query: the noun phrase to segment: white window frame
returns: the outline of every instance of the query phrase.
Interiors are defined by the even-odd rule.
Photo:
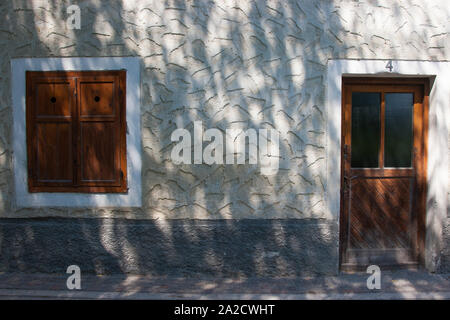
[[[30,207],[140,207],[142,203],[141,169],[142,163],[140,117],[140,69],[139,58],[131,57],[108,57],[84,58],[75,57],[71,58],[24,58],[11,60],[12,97],[13,109],[13,155],[15,194],[15,199],[17,208]],[[25,77],[26,71],[88,71],[90,70],[127,70],[126,83],[127,158],[128,192],[124,194],[109,193],[104,194],[72,193],[28,193],[26,130],[26,82]]]

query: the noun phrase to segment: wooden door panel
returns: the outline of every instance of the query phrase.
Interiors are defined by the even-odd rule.
[[[411,267],[417,265],[417,260],[412,249],[405,249],[398,248],[394,249],[374,249],[368,250],[352,249],[348,249],[345,254],[345,263],[340,265],[345,269],[351,270],[358,269],[366,270],[367,266],[374,264],[378,265],[384,270],[387,268],[396,268],[404,266]]]
[[[409,236],[411,226],[410,205],[410,196],[412,189],[412,178],[358,178],[352,180],[351,186],[350,209],[350,226],[349,243],[348,248],[361,249],[378,249],[401,248],[408,248],[411,246]]]
[[[52,122],[50,123],[36,123],[36,130],[37,150],[35,159],[36,163],[36,179],[37,183],[52,183],[56,185],[72,183],[73,179],[72,141],[72,124],[69,122]]]

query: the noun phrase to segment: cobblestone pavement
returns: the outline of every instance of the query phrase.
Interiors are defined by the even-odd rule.
[[[303,278],[200,278],[166,278],[137,275],[81,275],[81,290],[69,290],[65,284],[69,274],[42,274],[0,273],[0,299],[284,299],[426,299],[450,299],[450,274],[432,274],[415,271],[397,271],[395,272],[383,272],[381,279],[381,289],[368,290],[366,282],[369,275],[364,273],[346,274],[335,276]]]

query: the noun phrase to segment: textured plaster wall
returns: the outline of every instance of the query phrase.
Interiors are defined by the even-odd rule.
[[[309,1],[238,1],[224,0],[206,1],[116,0],[108,1],[14,0],[0,2],[0,219],[0,238],[0,271],[64,272],[68,264],[79,264],[83,270],[99,273],[129,272],[162,275],[236,275],[287,276],[317,273],[336,273],[338,269],[338,234],[337,217],[326,213],[326,160],[330,169],[334,159],[326,159],[326,137],[327,123],[325,85],[328,59],[397,59],[450,61],[450,5],[447,0],[425,1]],[[142,208],[18,208],[14,200],[11,81],[10,59],[22,57],[87,57],[134,56],[141,59]],[[179,126],[191,130],[196,120],[202,121],[206,128],[218,128],[223,131],[233,128],[271,128],[280,132],[280,169],[277,175],[264,177],[256,165],[174,165],[170,159],[172,131]],[[81,9],[81,30],[71,30],[66,27],[67,7],[77,3]],[[441,269],[449,271],[448,225]],[[101,218],[97,219],[57,219],[49,217]],[[147,220],[101,219],[110,217]],[[41,219],[8,219],[46,217]]]
[[[242,218],[298,218],[337,219],[325,213],[325,132],[326,128],[325,95],[326,64],[329,58],[381,59],[450,60],[450,8],[448,1],[201,1],[96,1],[50,1],[14,0],[0,4],[0,202],[0,217],[36,217],[43,216],[88,217],[237,219]],[[16,57],[47,57],[51,56],[137,56],[141,58],[141,100],[143,207],[135,209],[93,208],[57,208],[17,209],[13,195],[11,123],[12,119],[10,60]],[[206,128],[214,127],[224,131],[230,128],[273,128],[280,132],[280,170],[275,176],[263,177],[256,165],[174,165],[170,159],[172,131],[179,126],[191,130],[195,120],[201,120]],[[72,3],[81,7],[81,30],[68,30],[66,9]]]

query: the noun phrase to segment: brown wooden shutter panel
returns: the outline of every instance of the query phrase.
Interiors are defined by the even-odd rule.
[[[29,185],[30,192],[126,192],[126,137],[125,104],[125,85],[126,75],[125,71],[88,71],[86,72],[27,72],[27,130]]]
[[[75,83],[74,79],[62,76],[58,77],[38,74],[34,77],[27,73],[28,80],[31,84],[28,88],[27,124],[29,161],[30,188],[44,185],[53,186],[63,186],[72,185],[74,181],[73,160],[73,116],[75,104],[74,92],[75,88]]]
[[[86,76],[79,79],[78,90],[80,98],[79,101],[79,115],[78,139],[79,161],[78,170],[79,184],[89,186],[120,186],[121,181],[120,172],[120,119],[121,119],[118,89],[119,85],[119,80],[117,76],[100,76],[92,77]]]

